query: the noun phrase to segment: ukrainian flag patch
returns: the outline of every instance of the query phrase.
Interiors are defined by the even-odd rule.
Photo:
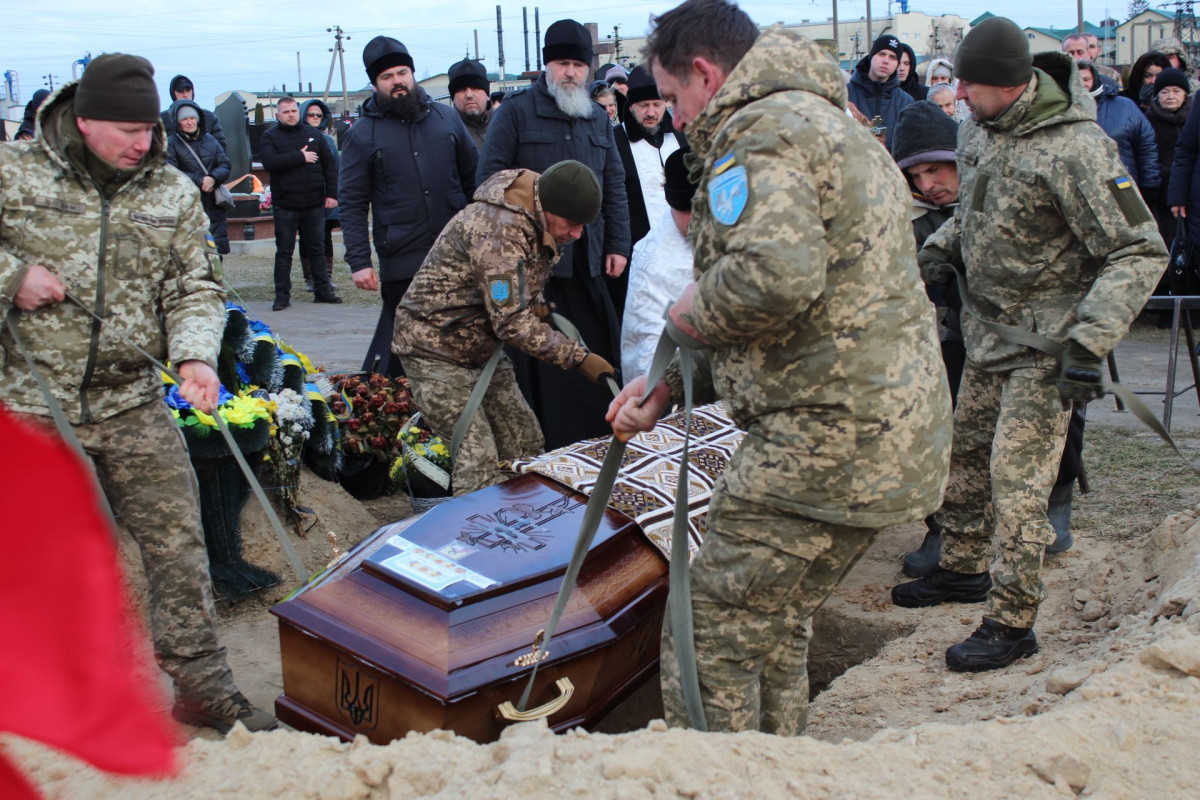
[[[731,152],[726,155],[715,162],[713,166],[713,173],[714,177],[720,175],[732,167],[736,164],[736,156]]]
[[[1115,178],[1113,182],[1115,187],[1122,190],[1131,188],[1133,184],[1128,176],[1120,176],[1122,177]]]

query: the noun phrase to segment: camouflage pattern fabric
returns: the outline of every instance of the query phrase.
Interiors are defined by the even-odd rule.
[[[182,431],[163,402],[155,400],[114,415],[102,423],[71,426],[94,465],[100,484],[115,512],[138,545],[148,583],[150,624],[159,666],[173,679],[178,696],[199,700],[221,700],[237,691],[216,631],[216,612],[208,570],[208,559],[199,510],[197,481],[188,459]],[[54,425],[46,416],[22,415],[53,433]]]
[[[144,358],[117,337],[129,337],[160,360],[202,360],[214,366],[224,326],[223,290],[214,278],[212,262],[216,254],[197,187],[165,162],[162,127],[155,129],[152,149],[139,167],[102,188],[67,155],[70,145],[83,143],[74,122],[73,101],[76,83],[57,90],[39,111],[40,139],[0,147],[0,314],[6,313],[29,265],[41,264],[55,274],[72,294],[106,320],[103,326],[68,301],[21,314],[17,324],[29,354],[50,385],[71,423],[97,422],[161,396],[161,376]],[[0,334],[0,400],[17,412],[50,413],[23,359],[15,352],[10,334]]]
[[[462,441],[455,460],[452,477],[453,492],[456,497],[507,479],[511,474],[497,472],[497,464],[537,454],[544,450],[544,439],[538,422],[517,386],[512,361],[502,356],[476,415]],[[448,443],[472,390],[478,381],[481,370],[413,356],[403,356],[403,363],[417,406],[433,431]]]
[[[845,113],[846,89],[839,68],[821,47],[792,31],[776,28],[764,32],[686,133],[702,165],[688,237],[694,241],[697,287],[690,321],[711,347],[712,380],[732,419],[747,432],[737,470],[726,479],[729,492],[813,519],[873,529],[919,519],[939,507],[948,469],[951,409],[933,311],[919,278],[909,218],[909,186],[887,152]],[[731,219],[726,209],[744,200],[744,208]],[[785,549],[787,542],[763,541]]]
[[[809,691],[806,657],[812,634],[812,617],[873,541],[878,531],[821,522],[780,513],[776,509],[744,501],[718,490],[708,511],[708,533],[691,569],[695,648],[705,717],[710,730],[732,732],[750,730],[793,736],[802,734],[806,723]],[[663,696],[668,725],[688,726],[669,619],[664,617],[661,657]],[[761,544],[738,533],[764,527],[796,543],[792,553]]]
[[[1056,534],[1045,513],[1064,447],[1071,408],[1062,402],[1055,384],[1056,372],[1025,369],[999,373],[988,371],[968,360],[960,386],[956,411],[950,480],[942,509],[934,517],[944,527],[941,567],[955,572],[975,574],[991,570],[993,583],[985,615],[1009,626],[1027,628],[1034,626],[1038,606],[1047,594],[1039,574],[1046,545],[1053,542]],[[992,566],[993,532],[1000,555]]]
[[[1071,338],[1102,358],[1116,346],[1150,294],[1165,266],[1166,250],[1152,218],[1120,160],[1115,144],[1094,124],[1095,108],[1069,56],[1059,53],[1037,54],[1033,79],[1010,108],[990,123],[965,122],[960,128],[957,159],[961,183],[959,209],[953,218],[929,238],[921,256],[963,265],[971,305],[988,319],[1063,342]],[[987,570],[992,534],[999,549],[986,615],[1013,627],[1032,627],[1045,590],[1039,575],[1044,548],[1055,537],[1045,510],[1065,441],[1069,415],[1054,385],[1059,366],[1052,356],[1002,339],[982,326],[978,317],[964,311],[961,319],[968,360],[958,397],[950,485],[940,519],[944,526],[941,566],[956,572],[978,573]]]
[[[691,567],[691,575],[700,681],[710,730],[758,729],[797,734],[804,726],[808,620],[882,526],[920,519],[939,506],[947,475],[950,445],[950,397],[938,344],[935,316],[918,277],[906,182],[885,149],[845,113],[846,89],[839,68],[822,48],[794,32],[775,27],[763,33],[686,133],[700,163],[689,236],[695,247],[696,292],[689,320],[711,347],[712,384],[745,436],[713,493],[706,546]],[[666,655],[662,671],[665,695],[676,694],[675,660]],[[676,395],[679,375],[673,370],[667,381]],[[681,724],[687,717],[674,711],[669,718]]]
[[[1043,53],[1034,62],[1054,73],[1035,68],[1034,79],[1012,106],[996,120],[980,124],[969,120],[960,127],[957,156],[960,179],[960,206],[955,216],[928,239],[924,249],[965,267],[969,296],[977,309],[993,321],[1031,331],[1063,343],[1071,337],[1102,359],[1116,346],[1147,299],[1166,266],[1167,251],[1151,215],[1120,160],[1116,145],[1095,123],[1095,106],[1066,54]],[[969,356],[977,365],[994,370],[1049,366],[1053,359],[1023,346],[1001,340],[966,313],[961,322]]]
[[[160,665],[174,679],[178,695],[215,701],[236,692],[215,628],[215,613],[198,502],[198,489],[180,430],[161,399],[162,385],[158,371],[118,336],[132,340],[160,359],[215,361],[224,326],[223,292],[213,277],[214,249],[197,187],[165,163],[162,127],[155,129],[150,152],[136,170],[119,172],[87,153],[73,117],[74,84],[66,84],[39,111],[39,140],[0,147],[0,311],[6,314],[30,264],[42,264],[60,278],[69,292],[105,319],[103,326],[68,301],[20,314],[16,323],[31,357],[49,384],[94,464],[106,496],[139,545],[149,586],[151,626]],[[47,407],[8,331],[0,335],[0,400],[49,424]]]
[[[529,305],[543,302],[542,291],[558,253],[554,240],[545,232],[545,221],[536,190],[537,173],[527,170],[505,170],[492,175],[475,193],[474,202],[458,213],[443,229],[396,311],[392,351],[403,359],[410,355],[470,367],[482,367],[501,341],[531,356],[566,370],[578,367],[586,354],[584,348],[536,317]]]

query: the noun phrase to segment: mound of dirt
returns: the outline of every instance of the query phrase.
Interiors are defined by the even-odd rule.
[[[287,731],[251,735],[239,727],[223,739],[195,738],[186,747],[184,773],[169,783],[112,778],[28,742],[3,740],[47,795],[64,798],[311,798],[325,800],[368,798],[716,797],[745,796],[814,798],[973,797],[1200,797],[1200,524],[1195,510],[1169,517],[1150,536],[1128,541],[1085,540],[1066,554],[1048,559],[1044,574],[1049,591],[1037,624],[1041,653],[1006,670],[975,675],[951,673],[944,667],[943,649],[967,636],[979,622],[979,605],[907,610],[889,605],[886,590],[899,579],[899,558],[921,538],[917,525],[886,531],[821,612],[812,655],[814,685],[829,685],[813,700],[807,737],[784,739],[758,734],[700,734],[653,723],[641,730],[615,735],[576,731],[556,737],[541,722],[514,726],[496,744],[480,745],[446,732],[416,734],[384,747]],[[256,702],[266,703],[279,689],[271,619],[258,608],[244,609],[224,622],[223,631],[251,655],[257,652],[263,664],[251,669],[248,657],[233,658],[240,683],[265,683]],[[305,564],[315,571],[331,554],[325,530],[371,530],[378,520],[333,485],[306,486],[305,502],[317,510],[318,524],[306,534]],[[252,509],[246,516],[247,553],[255,563],[287,570]],[[401,502],[392,497],[376,508],[381,522],[395,517]]]

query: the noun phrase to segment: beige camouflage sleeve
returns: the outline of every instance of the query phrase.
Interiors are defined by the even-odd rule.
[[[778,135],[780,121],[763,118],[738,133],[735,168],[745,169],[747,201],[744,210],[729,227],[711,219],[721,239],[721,256],[699,277],[690,319],[703,338],[715,346],[730,345],[753,340],[768,330],[784,325],[820,296],[825,289],[827,248],[819,205],[818,172],[838,166],[816,165],[818,157],[782,141]]]
[[[494,332],[499,339],[528,355],[563,369],[573,369],[579,365],[586,353],[584,348],[537,317],[529,307],[529,300],[541,294],[543,285],[527,285],[530,276],[524,265],[531,246],[514,226],[503,226],[486,232],[472,251],[472,260],[484,305]]]
[[[1078,321],[1067,334],[1099,357],[1106,356],[1119,342],[1149,297],[1166,265],[1167,251],[1148,208],[1120,163],[1095,163],[1096,159],[1081,158],[1071,162],[1071,171],[1063,173],[1067,185],[1060,186],[1058,193],[1065,220],[1092,256],[1104,262],[1098,276],[1076,310]]]
[[[0,314],[5,314],[13,303],[13,298],[22,285],[28,265],[22,263],[12,252],[8,242],[0,238]],[[3,167],[7,166],[7,162],[0,162],[0,233],[9,229],[4,216],[7,205],[5,199],[10,188],[5,179],[7,170]]]
[[[203,361],[215,368],[225,322],[224,291],[214,273],[217,260],[215,245],[208,233],[208,219],[203,211],[199,192],[181,193],[179,205],[179,223],[172,240],[171,261],[160,288],[160,306],[164,315],[170,359],[175,364],[194,359]]]

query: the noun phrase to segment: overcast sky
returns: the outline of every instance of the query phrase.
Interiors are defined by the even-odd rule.
[[[344,44],[347,82],[352,90],[366,85],[361,50],[374,35],[385,34],[403,41],[413,55],[418,79],[441,72],[474,49],[474,30],[479,32],[479,53],[489,71],[497,70],[496,2],[413,0],[403,3],[315,0],[209,0],[205,3],[156,0],[13,0],[0,29],[0,72],[15,71],[19,75],[21,104],[53,74],[55,87],[72,78],[72,63],[88,53],[127,52],[146,56],[154,65],[165,107],[170,77],[181,72],[194,81],[201,104],[210,106],[218,93],[235,89],[258,91],[297,85],[297,51],[303,82],[323,90],[329,73],[333,37],[325,29],[338,24],[351,38]],[[613,2],[609,0],[556,1],[539,4],[542,32],[555,20],[568,17],[598,24],[602,38],[619,24],[622,38],[644,35],[650,15],[671,9],[677,2]],[[1003,2],[914,0],[909,9],[930,14],[953,13],[972,19],[985,11],[1012,17],[1020,25],[1071,27],[1076,23],[1075,2]],[[759,23],[815,21],[831,15],[830,0],[788,2],[745,2],[740,5]],[[522,5],[511,0],[502,4],[506,68],[511,74],[523,70]],[[1086,19],[1097,23],[1107,14],[1124,21],[1128,2],[1113,6],[1085,0]],[[849,21],[865,15],[867,0],[838,0],[839,19]],[[889,3],[877,0],[870,5],[874,19],[887,15]],[[533,3],[528,4],[531,56],[533,65]],[[340,75],[335,71],[332,88],[340,92]]]

